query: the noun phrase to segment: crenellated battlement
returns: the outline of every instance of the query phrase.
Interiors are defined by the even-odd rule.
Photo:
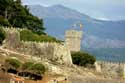
[[[42,41],[44,42],[31,41],[23,41],[23,40],[20,42],[27,44],[40,44],[53,45],[60,45],[60,43],[54,42],[46,42]]]
[[[111,61],[96,61],[100,64],[113,64],[124,65],[125,63],[125,62],[117,62],[113,61],[115,62]]]
[[[66,30],[65,37],[68,38],[82,38],[82,36],[83,32],[81,31],[72,30],[68,30],[67,32]]]
[[[107,61],[96,61],[95,63],[96,71],[98,72],[102,72],[103,74],[108,76],[108,75],[112,77],[120,77],[118,76],[123,77],[125,77],[125,63],[121,62],[117,62]]]
[[[72,65],[72,60],[70,51],[79,51],[80,49],[82,35],[82,31],[78,31],[72,30],[66,31],[66,39],[64,43],[50,42],[45,42],[29,41],[21,41],[20,38],[20,32],[18,31],[26,30],[25,28],[23,29],[11,27],[2,27],[3,29],[6,33],[6,38],[3,43],[3,48],[4,48],[15,51],[16,52],[26,55],[30,55],[32,57],[37,57],[42,59],[46,59],[60,64]],[[95,66],[97,72],[101,72],[105,74],[105,75],[116,76],[120,76],[118,75],[125,77],[125,64],[124,62],[120,62],[104,61],[96,61]]]
[[[9,31],[17,32],[22,31],[27,29],[25,28],[21,28],[9,27],[5,27],[1,26],[2,29],[6,32],[11,32]]]
[[[18,52],[25,55],[31,55],[31,57],[33,56],[38,57],[42,59],[47,59],[51,61],[54,61],[61,64],[71,65],[72,63],[72,61],[70,51],[65,44],[61,43],[53,42],[44,42],[28,41],[21,41],[20,38],[20,33],[19,31],[25,30],[25,28],[23,29],[11,27],[10,28],[8,27],[2,27],[4,31],[5,29],[6,34],[6,38],[3,43],[3,48],[4,48]]]

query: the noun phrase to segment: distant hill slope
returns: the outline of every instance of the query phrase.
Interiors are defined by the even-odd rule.
[[[37,16],[41,18],[55,18],[70,19],[78,19],[79,20],[83,18],[85,19],[86,17],[86,19],[90,17],[89,16],[82,14],[75,10],[65,7],[61,5],[56,5],[48,7],[46,7],[38,5],[29,5],[30,8],[32,13]]]
[[[87,51],[91,53],[98,58],[96,59],[99,60],[104,60],[109,61],[120,62],[118,61],[123,62],[125,63],[125,48],[101,48],[97,49],[87,48],[89,49],[84,49],[84,51]]]
[[[82,44],[82,48],[84,49],[93,48],[91,49],[104,48],[124,48],[125,46],[125,21],[107,21],[94,19],[89,16],[88,16],[77,11],[63,6],[61,5],[56,5],[48,7],[44,7],[39,5],[31,5],[29,6],[31,13],[39,17],[44,19],[45,27],[48,29],[45,31],[51,35],[55,36],[59,38],[64,39],[64,36],[65,30],[71,29],[72,24],[80,22],[84,24],[84,28],[83,30],[84,32]],[[92,53],[97,54],[96,51],[96,50]],[[111,53],[109,51],[105,51],[109,54]],[[89,50],[90,52],[91,50],[89,49]]]
[[[125,28],[124,29],[125,25],[125,21],[107,21],[97,20],[90,17],[75,10],[73,10],[69,8],[65,7],[61,5],[56,5],[48,7],[44,7],[39,5],[30,5],[29,7],[31,12],[36,16],[40,17],[38,18],[42,18],[44,19],[45,27],[47,28],[47,32],[50,34],[57,36],[60,35],[65,35],[63,34],[65,30],[70,29],[72,24],[79,22],[82,22],[84,25],[84,32],[87,34],[99,37],[108,39],[108,38],[111,39],[125,40],[125,36],[124,38],[125,32],[124,34]],[[53,33],[58,32],[55,34]]]

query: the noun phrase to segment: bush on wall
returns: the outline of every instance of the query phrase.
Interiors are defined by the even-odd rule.
[[[47,35],[39,35],[31,31],[26,29],[27,30],[24,30],[20,31],[20,36],[21,40],[26,41],[30,41],[43,42],[43,41],[46,42],[60,42],[60,40],[58,40],[55,38],[51,36]]]
[[[85,52],[75,52],[71,54],[72,56],[73,64],[75,64],[81,66],[93,65],[94,64],[96,60],[95,57]]]

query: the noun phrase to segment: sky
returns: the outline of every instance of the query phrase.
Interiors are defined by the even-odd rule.
[[[121,20],[125,20],[125,0],[22,0],[23,4],[28,5],[36,5],[49,6],[56,5],[58,4],[63,5],[72,9],[74,9],[80,12],[90,16],[91,17],[98,19],[105,20],[116,20],[114,21]]]

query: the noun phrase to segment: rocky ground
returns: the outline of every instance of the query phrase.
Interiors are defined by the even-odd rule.
[[[117,78],[115,78],[115,79],[104,76],[102,73],[98,73],[93,69],[91,69],[80,67],[73,65],[62,65],[51,62],[47,60],[43,60],[41,61],[41,59],[36,57],[32,57],[29,55],[25,55],[9,50],[1,48],[0,49],[0,58],[1,56],[0,63],[2,63],[3,62],[5,58],[9,57],[18,58],[23,61],[26,61],[27,59],[31,59],[35,61],[41,62],[48,68],[47,74],[46,75],[41,82],[37,82],[40,83],[53,83],[53,79],[54,80],[58,81],[58,83],[125,83],[125,79]]]

